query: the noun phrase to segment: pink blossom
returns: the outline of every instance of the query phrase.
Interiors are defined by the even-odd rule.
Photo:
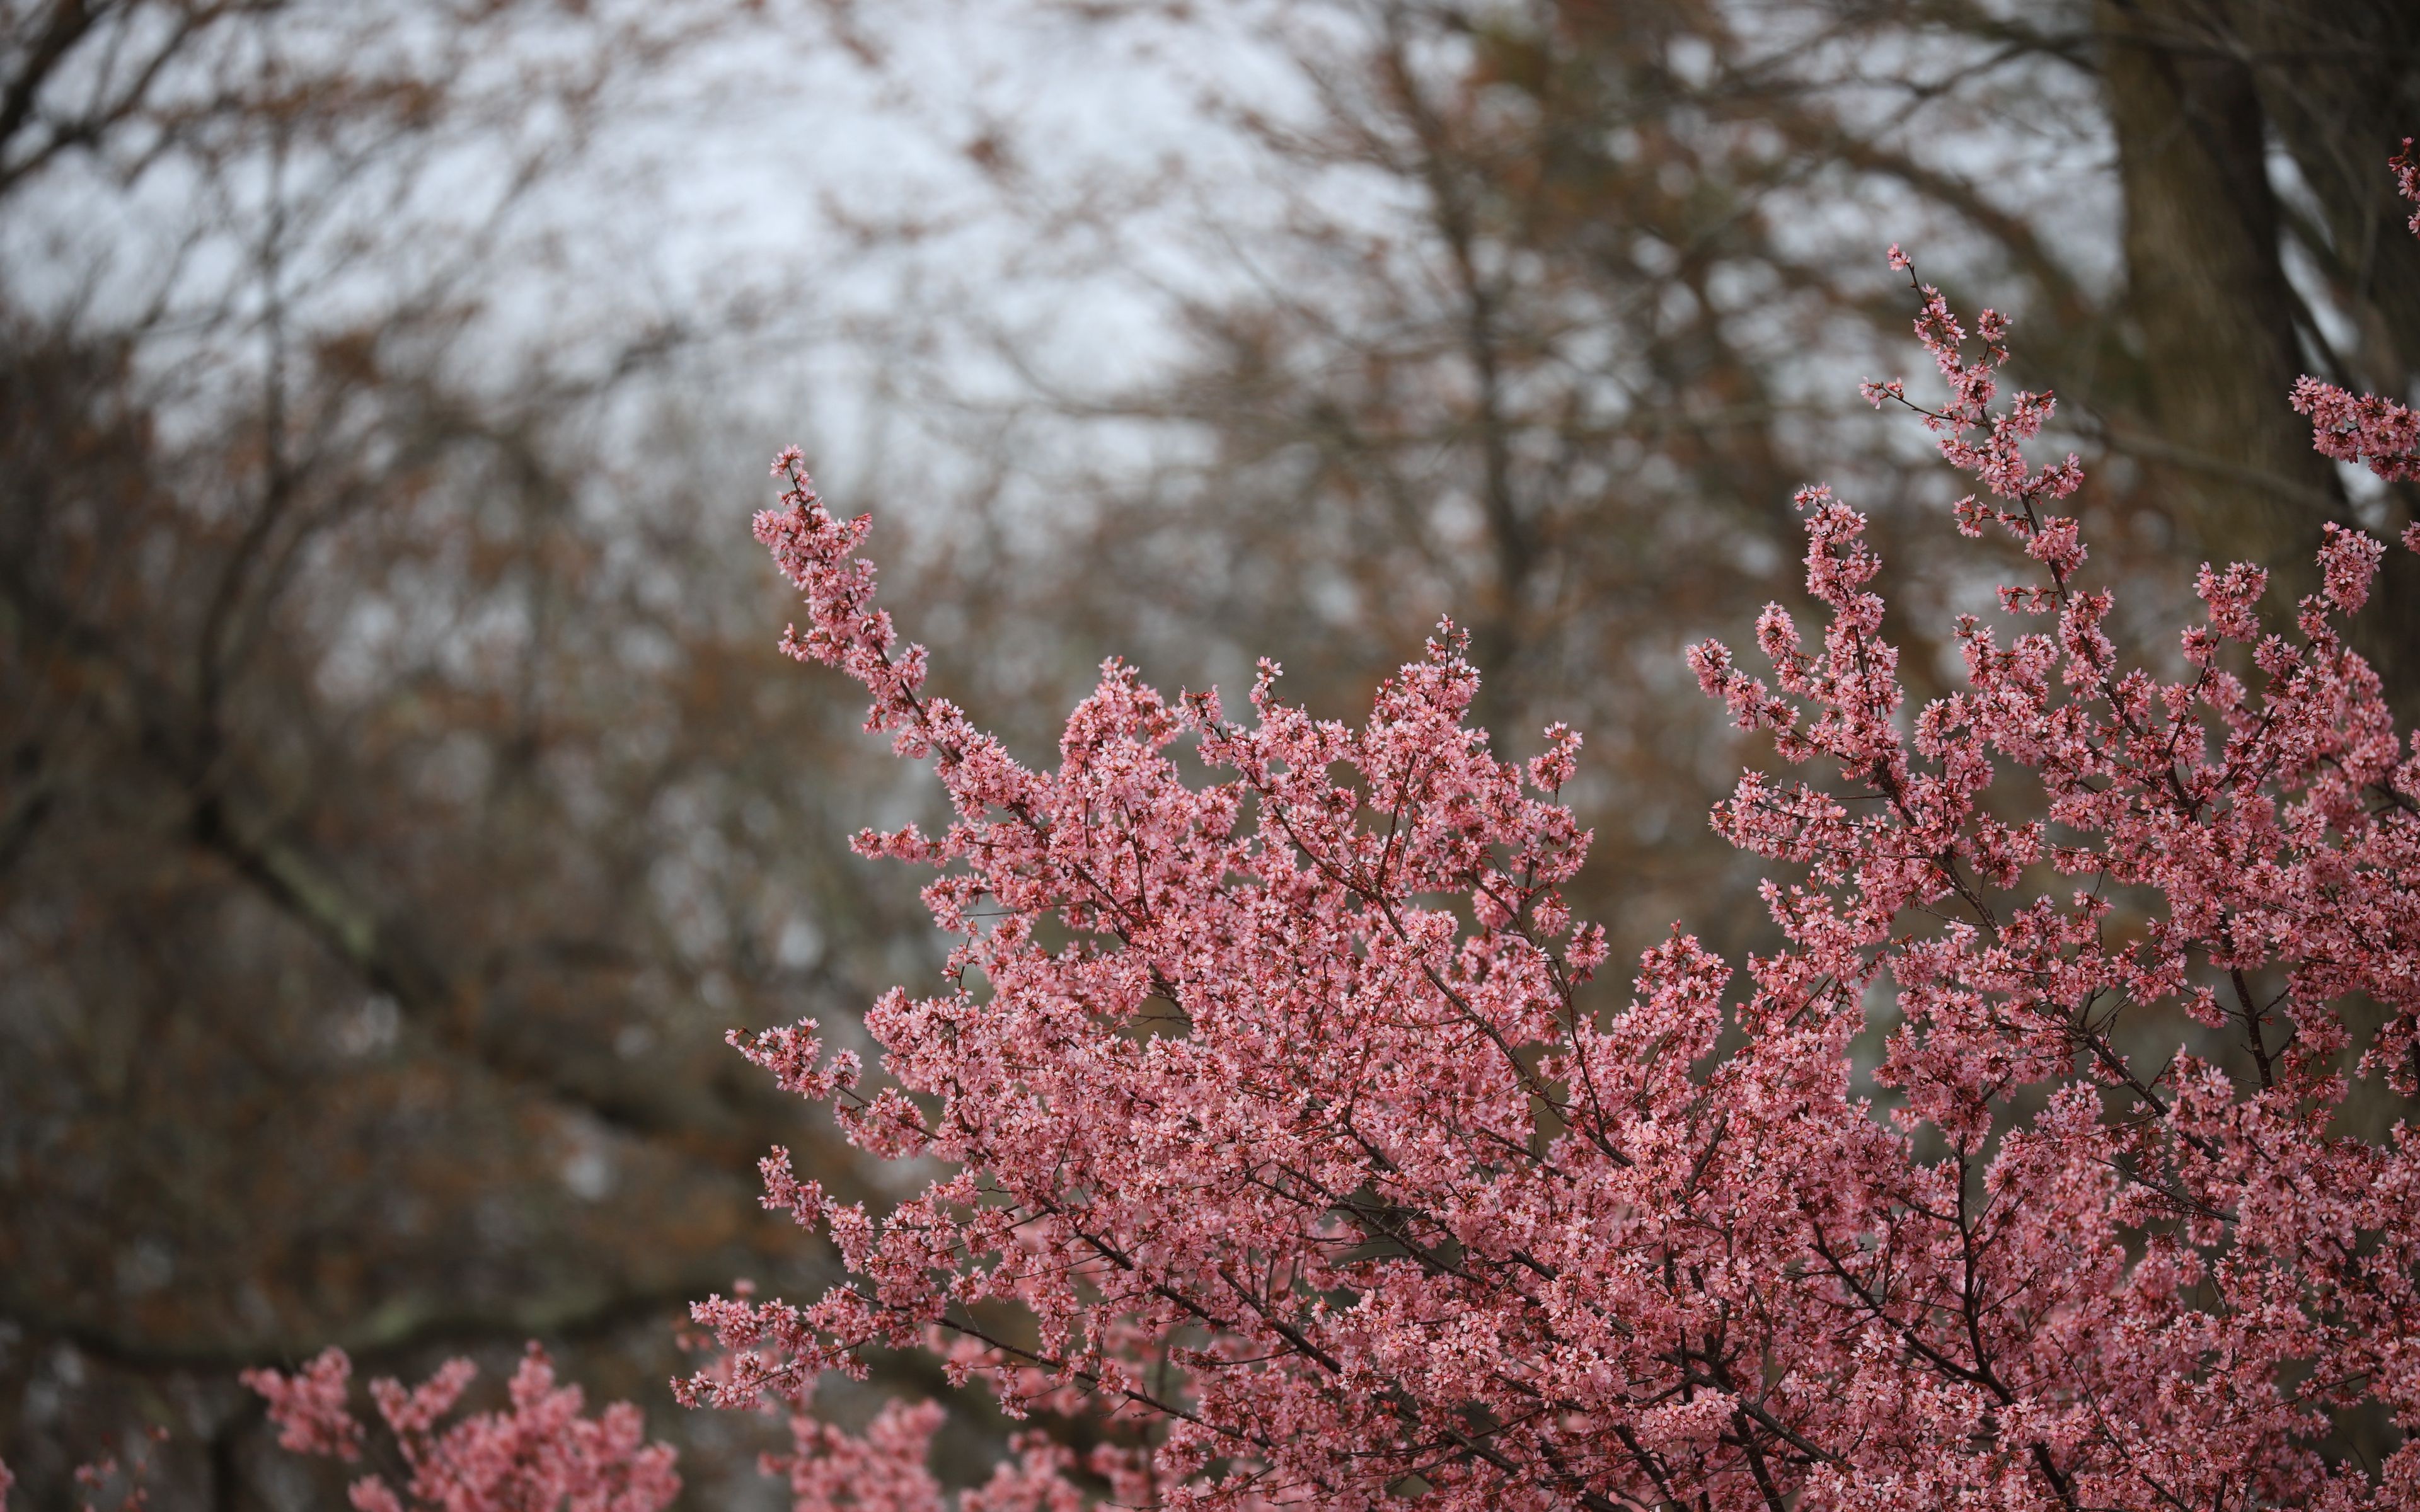
[[[350,1461],[359,1458],[363,1429],[347,1406],[351,1365],[344,1351],[331,1348],[290,1377],[267,1369],[247,1370],[239,1380],[263,1398],[269,1417],[280,1429],[279,1447],[293,1453],[333,1457]]]
[[[2330,523],[2324,527],[2325,542],[2319,558],[2322,569],[2325,597],[2335,609],[2349,614],[2356,612],[2366,603],[2372,580],[2385,550],[2381,544],[2366,534]]]

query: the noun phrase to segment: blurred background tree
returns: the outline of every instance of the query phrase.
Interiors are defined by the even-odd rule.
[[[2415,501],[2322,463],[2283,395],[2299,371],[2409,395],[2420,358],[2420,249],[2402,234],[2384,160],[2420,123],[2420,19],[2385,1],[1583,0],[780,5],[478,0],[0,0],[0,1447],[35,1505],[65,1504],[67,1469],[145,1421],[174,1427],[154,1489],[163,1508],[292,1506],[332,1492],[276,1458],[233,1373],[342,1343],[368,1368],[415,1372],[452,1349],[506,1360],[535,1333],[597,1394],[633,1396],[684,1450],[690,1505],[766,1500],[744,1422],[678,1415],[663,1396],[681,1302],[746,1275],[790,1291],[820,1288],[827,1257],[754,1209],[752,1160],[778,1140],[836,1189],[885,1193],[721,1045],[725,1027],[851,1013],[929,958],[913,896],[844,851],[849,830],[918,814],[835,688],[772,652],[784,604],[744,527],[764,455],[799,436],[840,508],[874,507],[908,533],[909,626],[985,720],[1047,751],[1055,708],[1114,649],[1165,683],[1236,682],[1253,655],[1278,656],[1311,702],[1343,711],[1448,611],[1476,630],[1492,722],[1512,744],[1559,717],[1591,741],[1577,802],[1599,833],[1586,903],[1633,951],[1683,916],[1726,950],[1761,938],[1748,875],[1702,822],[1744,756],[1680,665],[1681,646],[1799,595],[1792,488],[1824,476],[1874,517],[1909,620],[1975,596],[1940,550],[1950,482],[1854,400],[1854,378],[1907,370],[1909,302],[1879,255],[1900,239],[1962,301],[2013,310],[2024,360],[2097,469],[2085,510],[2097,562],[2156,625],[2203,556],[2258,558],[2293,580],[2329,518],[2399,531]],[[2407,712],[2420,701],[2420,581],[2388,581],[2373,650]],[[997,1430],[970,1407],[948,1453],[967,1475]],[[1950,676],[1943,652],[1897,624],[1917,687]],[[692,217],[700,184],[735,185],[744,214]]]

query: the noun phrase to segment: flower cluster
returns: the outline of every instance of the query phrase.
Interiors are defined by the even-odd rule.
[[[644,1443],[640,1412],[628,1403],[613,1403],[595,1420],[582,1416],[583,1396],[577,1386],[557,1387],[550,1359],[533,1344],[510,1383],[507,1411],[470,1415],[442,1427],[477,1371],[468,1359],[453,1359],[414,1390],[388,1378],[373,1381],[369,1391],[392,1444],[372,1445],[348,1403],[351,1364],[341,1350],[330,1349],[291,1377],[272,1370],[247,1371],[242,1382],[262,1396],[283,1449],[353,1462],[374,1448],[392,1448],[401,1489],[375,1473],[353,1482],[349,1500],[358,1512],[405,1512],[406,1505],[449,1512],[662,1512],[679,1492],[672,1448]]]
[[[1055,770],[1031,770],[925,686],[926,661],[875,604],[865,518],[835,519],[786,452],[783,504],[756,523],[811,616],[784,646],[856,677],[902,755],[934,760],[954,812],[944,833],[863,833],[859,852],[934,868],[924,900],[955,944],[937,995],[889,994],[867,1015],[886,1083],[822,1052],[810,1023],[739,1042],[790,1088],[833,1103],[851,1139],[884,1157],[936,1156],[952,1171],[881,1217],[767,1161],[767,1204],[831,1237],[852,1277],[809,1304],[717,1297],[693,1308],[725,1353],[680,1389],[689,1401],[798,1412],[787,1473],[799,1508],[939,1506],[921,1460],[933,1410],[894,1406],[862,1440],[803,1415],[821,1371],[862,1372],[867,1350],[928,1346],[1016,1413],[1095,1412],[1130,1445],[1080,1468],[1123,1504],[1360,1507],[1415,1491],[1436,1508],[2318,1507],[2332,1512],[2420,1504],[2420,1439],[2366,1463],[2339,1435],[2366,1416],[2420,1429],[2420,1149],[2404,1126],[2372,1143],[2338,1127],[2354,1084],[2408,1102],[2420,1087],[2420,765],[2339,625],[2366,600],[2381,545],[2333,530],[2291,637],[2263,634],[2257,566],[2206,567],[2176,677],[2125,662],[2104,631],[2113,597],[2083,584],[2075,458],[2036,468],[2021,455],[2055,412],[2047,393],[1995,404],[2008,322],[1987,311],[1971,338],[1937,291],[1919,284],[1918,332],[1950,394],[1921,409],[1896,379],[1867,393],[1909,405],[1977,486],[1958,526],[2009,531],[2040,572],[2001,591],[2002,621],[1960,620],[1966,687],[1909,713],[1861,516],[1823,488],[1805,491],[1807,589],[1825,622],[1812,645],[1778,606],[1756,626],[1769,684],[1712,642],[1691,653],[1701,685],[1813,779],[1747,774],[1714,819],[1729,841],[1776,864],[1762,894],[1784,944],[1739,972],[1680,931],[1642,957],[1626,1003],[1591,996],[1606,938],[1563,901],[1590,838],[1559,801],[1579,738],[1557,726],[1538,760],[1509,764],[1466,721],[1478,678],[1450,625],[1347,726],[1286,704],[1265,662],[1241,722],[1211,693],[1165,699],[1117,660],[1067,721]],[[1076,1506],[1077,1461],[1037,1442],[969,1507]],[[1884,1046],[1869,1085],[1853,1075],[1852,1041],[1876,1029]],[[1216,777],[1188,784],[1181,747]]]
[[[2358,395],[2307,375],[2298,379],[2289,399],[2295,410],[2312,419],[2317,451],[2332,458],[2360,465],[2390,482],[2420,479],[2420,414],[2399,403],[2370,394]]]

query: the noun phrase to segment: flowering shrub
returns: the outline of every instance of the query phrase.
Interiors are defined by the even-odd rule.
[[[670,1447],[644,1443],[640,1412],[628,1403],[613,1403],[596,1420],[582,1416],[582,1394],[577,1386],[556,1387],[551,1363],[534,1344],[509,1384],[508,1411],[470,1415],[441,1428],[477,1370],[468,1359],[453,1359],[415,1390],[386,1378],[369,1386],[388,1440],[375,1444],[348,1404],[351,1364],[342,1350],[330,1349],[290,1377],[270,1369],[245,1372],[241,1381],[263,1398],[284,1450],[356,1462],[367,1449],[391,1451],[400,1488],[377,1473],[353,1482],[349,1500],[358,1512],[403,1512],[407,1505],[450,1512],[661,1512],[679,1492]]]
[[[1679,931],[1642,957],[1626,1005],[1592,1002],[1606,935],[1562,900],[1590,840],[1558,800],[1580,742],[1559,726],[1526,765],[1501,761],[1465,718],[1479,679],[1449,625],[1351,727],[1287,705],[1266,662],[1240,721],[1211,692],[1165,699],[1117,660],[1067,721],[1056,770],[1030,770],[926,685],[926,660],[876,604],[865,518],[837,520],[786,452],[783,502],[755,527],[808,606],[784,649],[856,677],[902,757],[934,760],[955,813],[945,832],[862,833],[859,852],[935,868],[924,900],[955,944],[937,995],[887,995],[866,1019],[892,1084],[872,1090],[852,1055],[824,1056],[812,1021],[734,1041],[880,1157],[937,1156],[955,1168],[880,1221],[768,1158],[766,1203],[830,1234],[854,1275],[812,1304],[715,1298],[693,1309],[728,1353],[680,1389],[689,1401],[802,1408],[822,1370],[861,1371],[866,1349],[930,1345],[1016,1414],[1101,1407],[1131,1432],[1088,1462],[1120,1504],[1357,1506],[1417,1491],[1434,1507],[2375,1507],[2420,1505],[2420,1444],[2363,1463],[2339,1434],[2358,1413],[2420,1427],[2420,1158],[2404,1125],[2378,1145],[2333,1130],[2355,1078],[2420,1095],[2420,770],[2338,622],[2362,608],[2382,548],[2334,528],[2290,639],[2260,630],[2260,567],[2204,568],[2177,676],[2124,663],[2067,499],[2082,470],[2024,458],[2054,404],[2024,393],[1993,410],[2008,323],[1987,311],[1970,334],[1925,285],[1916,332],[1949,388],[1938,409],[1881,383],[1982,486],[1956,511],[1961,532],[2007,531],[2039,569],[2000,594],[2016,632],[1962,618],[1964,690],[1907,709],[1860,515],[1821,487],[1802,492],[1815,642],[1776,605],[1756,626],[1770,683],[1711,642],[1691,653],[1701,684],[1811,779],[1746,775],[1714,821],[1730,842],[1793,870],[1762,888],[1784,946],[1738,971]],[[895,1406],[861,1440],[799,1416],[788,1472],[800,1508],[939,1506],[922,1460],[934,1410]],[[2408,476],[2409,412],[2304,385],[2323,449]],[[1075,1505],[1074,1457],[1035,1443],[1003,1476],[1026,1504]],[[1851,1039],[1888,1026],[1869,1090],[1852,1076]],[[1218,778],[1188,786],[1175,758],[1185,741]]]

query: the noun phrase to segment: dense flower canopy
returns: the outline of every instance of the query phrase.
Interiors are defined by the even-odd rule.
[[[932,1345],[1018,1414],[1104,1407],[1130,1428],[1089,1464],[1121,1504],[1358,1506],[1414,1492],[1435,1507],[2382,1507],[2420,1504],[2420,1446],[2365,1463],[2341,1435],[2365,1412],[2420,1427],[2420,1161],[2402,1124],[2381,1144],[2334,1127],[2357,1079],[2420,1095],[2420,769],[2339,623],[2363,606],[2382,548],[2335,528],[2289,635],[2263,629],[2259,567],[2205,568],[2175,676],[2122,663],[2075,519],[2055,514],[2082,470],[2024,460],[2054,404],[2024,393],[1993,410],[2008,322],[1986,311],[1972,334],[1921,285],[1919,335],[1950,391],[1937,410],[1876,383],[1868,397],[1909,406],[1981,489],[1958,506],[1961,531],[2007,530],[2039,569],[2000,595],[2014,629],[1962,618],[1963,691],[1908,709],[1859,514],[1821,487],[1801,493],[1816,644],[1776,606],[1757,625],[1770,684],[1710,642],[1691,656],[1701,684],[1811,779],[1746,775],[1714,824],[1775,867],[1763,895],[1787,945],[1737,971],[1680,931],[1641,959],[1626,1003],[1590,995],[1605,936],[1561,901],[1590,841],[1555,796],[1576,768],[1578,736],[1558,726],[1533,762],[1508,764],[1466,718],[1479,679],[1449,625],[1351,727],[1289,706],[1266,663],[1239,723],[1212,693],[1165,699],[1117,660],[1066,723],[1057,770],[1030,770],[926,686],[926,660],[876,604],[865,518],[835,519],[787,453],[783,503],[756,524],[810,612],[784,646],[858,678],[902,757],[934,760],[956,813],[945,833],[863,833],[860,852],[935,867],[924,899],[955,945],[939,995],[892,993],[867,1017],[888,1081],[870,1090],[853,1056],[825,1057],[811,1021],[738,1043],[876,1155],[939,1157],[954,1169],[882,1220],[768,1159],[768,1203],[832,1236],[854,1276],[813,1304],[717,1298],[694,1309],[729,1352],[683,1389],[693,1401],[796,1409],[799,1506],[933,1507],[941,1494],[919,1467],[933,1412],[895,1406],[860,1441],[803,1415],[816,1378],[876,1347]],[[970,1506],[1072,1504],[1071,1457],[1035,1440]],[[1860,1080],[1851,1041],[1885,1026],[1881,1062]]]

